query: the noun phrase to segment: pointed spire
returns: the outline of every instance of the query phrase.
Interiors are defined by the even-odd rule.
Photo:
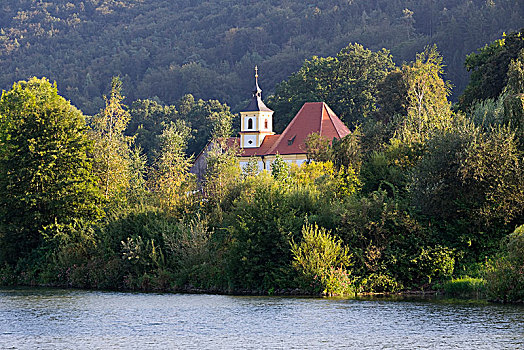
[[[263,111],[274,112],[266,106],[265,105],[262,100],[262,90],[259,85],[258,82],[258,66],[255,66],[255,89],[252,94],[252,99],[248,106],[243,110],[242,109],[243,112],[252,111]]]
[[[253,92],[254,96],[261,97],[261,93],[262,91],[260,87],[259,88],[258,79],[258,66],[255,66],[255,79],[256,87],[254,91]]]

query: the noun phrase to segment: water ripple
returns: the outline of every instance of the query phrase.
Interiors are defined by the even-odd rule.
[[[211,295],[145,294],[34,289],[0,290],[0,349],[157,349],[170,348],[197,349],[387,349],[511,349],[524,348],[524,308],[516,306],[490,305],[448,304],[424,300],[411,301],[355,300],[273,297],[240,297]]]

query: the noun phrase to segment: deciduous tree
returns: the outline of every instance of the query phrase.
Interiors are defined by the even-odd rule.
[[[124,135],[126,129],[129,121],[129,114],[126,108],[122,103],[124,98],[122,95],[122,81],[117,77],[113,77],[111,84],[111,89],[109,97],[105,97],[106,106],[102,111],[93,117],[90,124],[92,129],[91,135],[95,144],[93,151],[95,162],[94,170],[100,180],[99,184],[105,196],[106,200],[124,201],[126,192],[129,186],[130,170],[130,149],[132,138]]]
[[[377,109],[376,102],[377,86],[395,66],[388,51],[384,49],[376,52],[366,49],[361,44],[350,44],[339,52],[336,57],[314,57],[310,60],[306,60],[303,66],[287,80],[277,86],[275,94],[268,102],[269,106],[273,108],[280,119],[276,122],[276,129],[283,129],[305,102],[326,102],[347,125],[354,125],[362,121]]]
[[[91,161],[88,156],[92,149],[92,144],[87,137],[85,119],[82,113],[58,94],[56,84],[52,84],[46,79],[33,78],[28,81],[21,81],[14,84],[11,90],[2,93],[0,100],[0,261],[13,263],[44,243],[44,233],[47,239],[54,239],[56,235],[60,235],[59,240],[67,240],[77,223],[82,221],[89,223],[101,217],[102,213],[99,207],[101,197],[96,186],[96,180],[91,171]]]
[[[425,51],[417,55],[416,61],[408,65],[404,65],[402,69],[404,79],[407,89],[407,104],[406,106],[407,114],[400,122],[401,126],[397,135],[402,141],[407,143],[422,142],[428,138],[433,130],[444,129],[449,128],[452,118],[451,105],[448,99],[451,89],[450,83],[443,80],[443,67],[442,58],[435,46],[425,48]]]
[[[185,122],[179,120],[166,125],[160,137],[160,154],[154,164],[154,170],[152,178],[153,189],[156,194],[160,204],[163,209],[171,211],[188,203],[188,199],[191,195],[190,194],[195,188],[194,178],[189,172],[192,163],[192,159],[186,156],[185,152],[187,147],[187,143],[190,137],[191,130]]]

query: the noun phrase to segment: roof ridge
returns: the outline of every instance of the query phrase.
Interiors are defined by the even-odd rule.
[[[339,138],[341,138],[341,136],[333,117],[334,113],[329,107],[328,105],[326,109],[327,110],[328,116]]]
[[[321,107],[320,123],[319,132],[319,136],[322,135],[323,116],[325,108],[324,107],[325,103],[323,101]]]
[[[350,134],[351,132],[347,126],[336,114],[328,105],[327,108],[330,112],[330,118],[332,122],[339,137],[339,138],[343,138],[345,136],[342,136],[341,131],[343,130],[339,130],[339,127],[346,129]],[[338,127],[337,125],[338,123]]]
[[[306,102],[301,108],[298,113],[294,116],[292,120],[287,126],[282,133],[281,133],[279,138],[274,144],[268,151],[268,153],[272,153],[277,146],[279,145],[283,138],[286,133],[296,121],[298,116],[304,108],[306,104]]]

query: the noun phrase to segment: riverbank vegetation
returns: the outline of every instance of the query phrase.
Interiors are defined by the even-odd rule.
[[[287,164],[278,156],[269,172],[259,172],[254,161],[241,170],[236,157],[239,151],[226,142],[238,121],[225,104],[184,96],[174,105],[165,106],[155,100],[138,100],[125,107],[122,82],[114,77],[103,108],[95,116],[87,117],[58,94],[57,87],[44,78],[17,82],[0,100],[0,283],[128,290],[191,291],[203,290],[225,293],[297,293],[339,295],[369,292],[382,293],[416,290],[429,291],[439,286],[455,295],[472,288],[494,300],[523,301],[524,149],[524,40],[521,32],[511,33],[468,57],[472,71],[485,73],[472,79],[459,106],[449,103],[451,84],[443,79],[443,59],[435,47],[428,47],[412,61],[397,67],[386,49],[376,52],[351,43],[335,57],[312,59],[279,86],[267,104],[275,110],[275,118],[291,116],[307,100],[327,100],[353,131],[342,140],[326,140],[312,134],[306,144],[310,162],[299,167]],[[211,139],[207,172],[200,184],[189,171],[194,155]],[[476,95],[489,80],[504,79],[503,87],[492,96]],[[498,57],[504,57],[507,72],[503,77],[487,68]]]

